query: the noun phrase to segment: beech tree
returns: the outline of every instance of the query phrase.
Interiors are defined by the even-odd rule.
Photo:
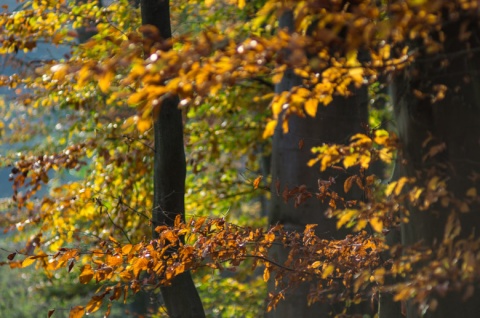
[[[202,306],[189,273],[207,276],[205,268],[220,272],[261,268],[263,281],[270,283],[265,310],[273,316],[292,315],[291,305],[297,306],[295,314],[306,315],[320,308],[325,315],[347,315],[353,305],[369,301],[372,312],[381,298],[380,316],[405,314],[409,317],[475,316],[478,311],[479,243],[477,235],[478,123],[476,89],[478,50],[478,1],[370,1],[286,1],[282,0],[181,2],[172,9],[172,25],[186,31],[169,36],[168,1],[141,2],[142,17],[125,1],[116,1],[103,9],[94,2],[79,4],[35,0],[17,10],[1,14],[2,54],[33,51],[40,41],[72,45],[78,36],[68,28],[94,24],[98,34],[86,43],[75,46],[65,58],[38,61],[30,72],[0,77],[0,84],[17,91],[16,111],[37,114],[61,109],[67,115],[54,127],[69,126],[61,138],[48,138],[38,147],[5,157],[4,165],[10,165],[14,195],[2,212],[2,227],[25,246],[9,252],[2,264],[16,270],[33,265],[52,279],[62,267],[78,276],[80,284],[99,286],[86,304],[73,304],[69,316],[79,317],[102,309],[108,317],[112,303],[144,290],[154,293],[161,289],[170,315],[203,316]],[[367,98],[374,99],[377,87],[390,87],[397,131],[387,131],[378,118],[367,117]],[[236,217],[250,208],[246,203],[267,190],[271,198],[270,226]],[[268,143],[272,135],[272,176],[247,175],[258,170],[256,143]],[[52,186],[51,170],[80,170],[79,180]],[[7,137],[34,127],[19,119],[2,125]],[[372,167],[378,162],[389,165],[396,161],[395,179],[387,180]],[[400,228],[400,243],[385,237]],[[51,186],[44,197],[34,198],[42,187]],[[185,172],[184,142],[187,147],[187,176]],[[233,177],[240,171],[246,175],[243,181]],[[177,298],[178,288],[189,292]],[[182,120],[187,122],[183,142]],[[187,27],[190,20],[202,27]]]

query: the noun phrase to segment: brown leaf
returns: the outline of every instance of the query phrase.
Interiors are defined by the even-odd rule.
[[[74,261],[71,261],[68,268],[68,272],[70,273],[73,268],[74,264]]]
[[[17,253],[12,253],[7,256],[8,260],[11,260],[9,261],[13,260]]]
[[[303,149],[304,145],[304,139],[303,138],[299,140],[298,145],[298,146],[300,150]]]
[[[47,317],[50,318],[53,314],[55,311],[55,309],[52,309],[48,311],[48,313]]]
[[[355,176],[351,176],[346,179],[344,183],[344,192],[347,193],[348,193],[351,188],[353,184],[354,179],[358,176],[353,175]]]

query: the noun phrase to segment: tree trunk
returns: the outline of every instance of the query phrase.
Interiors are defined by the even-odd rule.
[[[409,177],[415,177],[420,186],[426,186],[426,182],[436,175],[447,182],[447,188],[461,203],[466,201],[466,191],[475,185],[469,177],[480,168],[480,149],[479,145],[480,127],[480,77],[479,73],[480,61],[478,33],[480,32],[477,20],[470,23],[471,38],[463,43],[459,39],[463,23],[469,22],[467,20],[444,23],[445,38],[444,51],[434,56],[428,55],[419,47],[420,55],[416,62],[395,79],[393,87],[393,98],[400,139],[402,146],[401,152],[404,165],[400,167],[400,174]],[[408,246],[422,241],[429,248],[443,241],[446,222],[452,210],[459,210],[454,204],[444,207],[439,204],[432,204],[427,211],[420,211],[414,207],[410,209],[409,222],[402,225],[402,243]],[[479,289],[477,285],[474,296],[467,302],[461,302],[463,293],[450,293],[443,299],[439,299],[436,311],[426,313],[425,317],[478,317],[480,310]],[[478,206],[471,205],[469,213],[457,213],[463,228],[459,238],[466,238],[473,233],[477,238],[480,228],[480,216],[477,212]],[[447,89],[445,98],[432,103],[431,92],[435,92],[436,85],[445,85]],[[407,307],[407,317],[421,317],[417,306],[410,303]],[[440,146],[438,153],[428,152],[435,146]],[[421,99],[418,92],[426,93]],[[428,137],[432,141],[423,144]]]
[[[184,200],[186,167],[183,136],[182,114],[178,107],[178,96],[164,99],[159,110],[154,112],[154,130],[155,146],[154,169],[154,207],[152,215],[152,229],[154,238],[159,237],[154,229],[159,225],[167,225],[172,226],[176,216],[180,215],[184,221]],[[174,278],[171,285],[166,287],[161,287],[162,294],[169,317],[205,317],[202,304],[192,279],[190,272],[186,272]],[[141,0],[142,25],[152,25],[158,28],[162,39],[171,38],[169,0]]]
[[[362,89],[350,98],[337,98],[327,107],[319,107],[315,118],[293,116],[289,117],[289,132],[284,135],[281,128],[282,124],[280,119],[274,134],[272,149],[272,198],[269,217],[270,224],[283,224],[286,230],[298,231],[302,232],[307,224],[318,224],[317,233],[320,237],[331,239],[345,237],[346,231],[336,231],[336,219],[327,219],[324,214],[328,208],[328,204],[324,204],[315,198],[311,198],[296,208],[293,202],[285,203],[277,193],[277,179],[280,184],[280,193],[286,187],[291,188],[302,185],[306,185],[308,190],[313,193],[318,192],[318,179],[327,180],[331,176],[338,178],[332,189],[343,195],[343,182],[347,176],[337,171],[328,170],[320,173],[318,166],[310,167],[306,164],[312,157],[310,149],[323,143],[347,143],[352,135],[361,131],[361,124],[368,122],[366,90]],[[308,307],[307,299],[311,284],[306,283],[287,293],[284,300],[279,303],[276,309],[267,314],[267,317],[283,318],[292,317],[329,317],[333,307],[328,304],[316,303]],[[294,74],[292,70],[287,70],[282,80],[275,88],[277,94],[290,89],[301,84],[301,79]],[[269,256],[281,262],[285,261],[289,253],[287,249],[274,245]],[[285,12],[280,19],[279,27],[294,30],[293,12]],[[270,293],[275,291],[274,282],[270,281],[268,289]],[[301,139],[304,144],[302,148],[298,147]],[[348,195],[352,199],[352,192]],[[360,199],[358,192],[356,199]]]

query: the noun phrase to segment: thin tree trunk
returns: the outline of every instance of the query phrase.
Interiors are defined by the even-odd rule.
[[[180,215],[185,220],[184,201],[186,167],[183,136],[183,127],[181,111],[178,107],[178,97],[165,98],[161,105],[161,108],[154,112],[154,130],[155,146],[154,169],[154,207],[152,217],[152,229],[154,238],[159,237],[154,229],[159,225],[167,225],[172,226],[176,216]],[[171,285],[166,287],[161,287],[163,299],[170,317],[205,317],[202,304],[192,279],[190,272],[185,272],[174,278]],[[142,25],[152,25],[158,28],[162,39],[171,38],[169,0],[141,0]]]
[[[330,176],[337,177],[337,182],[332,188],[341,195],[343,194],[343,182],[347,176],[337,171],[328,170],[320,173],[318,166],[310,167],[306,164],[312,157],[310,149],[323,143],[347,143],[352,135],[361,131],[361,123],[368,123],[366,90],[361,89],[351,98],[335,98],[331,105],[327,107],[319,106],[316,118],[292,116],[289,119],[289,130],[288,134],[283,134],[281,119],[274,133],[272,149],[272,198],[269,217],[270,224],[282,223],[287,230],[303,231],[306,224],[317,224],[317,235],[323,238],[343,238],[347,232],[336,230],[336,220],[327,218],[323,215],[329,206],[312,197],[295,209],[293,202],[285,203],[281,196],[277,196],[277,179],[280,184],[280,193],[286,187],[292,188],[296,186],[306,185],[308,190],[313,193],[318,192],[318,179],[328,180]],[[267,317],[277,318],[300,317],[304,318],[313,317],[329,317],[336,308],[328,304],[316,303],[308,307],[307,300],[311,285],[306,283],[286,293],[284,300],[278,304],[277,309],[268,313]],[[287,70],[282,80],[275,88],[276,93],[289,90],[293,87],[301,84],[301,79],[294,74],[292,70]],[[270,257],[282,262],[287,259],[289,251],[275,244],[271,251]],[[279,27],[294,30],[293,13],[286,11],[279,20]],[[271,293],[275,290],[274,282],[270,281],[268,289]],[[303,140],[303,147],[299,147],[299,140]],[[361,198],[358,193],[356,199]]]

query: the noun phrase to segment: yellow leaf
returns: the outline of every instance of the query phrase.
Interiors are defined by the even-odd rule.
[[[383,229],[383,222],[376,217],[372,217],[371,219],[370,217],[370,224],[375,231],[379,233],[381,233]]]
[[[266,126],[262,136],[264,140],[265,139],[268,138],[274,134],[274,131],[277,125],[277,120],[271,120]]]
[[[23,268],[27,267],[33,264],[36,260],[37,259],[32,256],[29,257],[27,257],[24,261],[23,259],[22,266]]]
[[[392,159],[393,159],[393,155],[390,149],[388,148],[382,148],[381,150],[380,148],[379,154],[378,152],[380,160],[386,163],[391,163]]]
[[[318,100],[316,99],[308,99],[305,103],[305,110],[308,115],[312,117],[315,117],[316,115],[318,104]]]
[[[137,128],[141,134],[148,130],[152,127],[152,120],[149,118],[146,119],[140,118],[139,119],[137,122]]]
[[[343,164],[346,169],[347,169],[352,166],[356,164],[358,159],[359,155],[358,153],[351,153],[353,154],[344,157]]]
[[[285,132],[285,134],[289,132],[289,129],[288,120],[284,119],[282,123],[282,130],[284,134]]]
[[[81,275],[80,273],[79,279],[82,285],[83,284],[87,284],[90,282],[94,275],[94,272],[89,264],[87,264],[82,267]]]
[[[244,0],[238,0],[238,5],[239,9],[243,9],[245,7],[246,1]]]
[[[69,318],[80,318],[84,316],[85,311],[83,306],[76,306],[72,308],[71,309],[69,314]]]
[[[333,273],[335,269],[334,265],[331,264],[327,266],[323,271],[322,275],[322,279],[326,279],[329,275]]]
[[[367,224],[367,220],[363,219],[359,219],[356,224],[354,228],[355,233],[356,232],[360,231],[365,228],[365,227]]]
[[[409,181],[408,178],[404,177],[402,177],[398,182],[396,187],[395,188],[395,195],[399,195],[401,192],[405,184]]]
[[[267,282],[269,280],[270,276],[270,271],[268,267],[266,268],[265,268],[263,276],[265,282]]]
[[[375,270],[373,276],[375,280],[376,281],[381,284],[385,283],[384,282],[384,278],[386,270],[382,267]]]
[[[98,76],[98,84],[100,88],[103,93],[107,93],[108,90],[114,77],[114,73],[110,71],[108,71]]]
[[[136,105],[137,104],[145,97],[145,93],[143,92],[138,92],[131,94],[127,101],[128,104],[132,106]]]
[[[277,118],[278,116],[281,112],[284,104],[285,104],[286,100],[286,95],[282,93],[281,95],[276,95],[273,100],[272,103],[272,110],[274,118]]]
[[[389,135],[388,131],[381,129],[377,130],[375,132],[374,142],[380,145],[386,145],[386,141],[388,140],[389,136]]]
[[[385,191],[386,196],[387,196],[391,195],[397,184],[397,182],[393,181],[395,182],[391,182],[387,187]]]
[[[67,73],[68,69],[67,65],[63,64],[57,64],[53,66],[49,69],[53,72],[52,79],[55,80],[59,80],[64,78]]]
[[[314,269],[319,267],[319,265],[320,267],[322,263],[319,261],[314,261],[316,262],[312,263],[311,267]]]
[[[356,210],[347,209],[341,216],[337,222],[337,229],[339,229],[345,224],[350,221],[357,212]]]
[[[205,6],[208,8],[212,6],[214,4],[215,0],[205,0]]]

